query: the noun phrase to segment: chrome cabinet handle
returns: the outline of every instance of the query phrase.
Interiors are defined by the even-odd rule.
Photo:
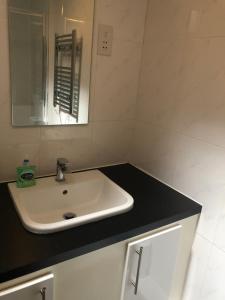
[[[131,283],[134,287],[134,294],[137,295],[138,289],[139,280],[140,270],[142,257],[143,251],[143,247],[139,247],[141,248],[138,250],[136,250],[136,252],[139,256],[137,269],[136,278],[135,282],[131,280]]]
[[[40,290],[41,297],[42,295],[42,300],[46,300],[46,291],[47,289],[48,288],[44,287]]]

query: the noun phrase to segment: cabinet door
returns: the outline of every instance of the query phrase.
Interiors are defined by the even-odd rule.
[[[35,279],[15,286],[4,290],[0,291],[0,300],[52,300],[53,298],[53,274],[49,274]]]
[[[181,226],[179,225],[146,237],[142,239],[129,243],[128,246],[122,288],[121,300],[168,300],[170,294],[176,262],[179,244],[179,238],[181,230]]]

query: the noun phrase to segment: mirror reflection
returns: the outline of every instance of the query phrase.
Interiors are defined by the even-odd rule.
[[[64,125],[75,124],[84,124],[88,123],[89,90],[90,82],[91,58],[94,5],[94,0],[8,0],[9,35],[11,78],[12,112],[12,125],[17,126]]]

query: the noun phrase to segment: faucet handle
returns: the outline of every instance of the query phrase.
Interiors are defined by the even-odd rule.
[[[66,165],[65,166],[70,163],[69,162],[67,159],[63,158],[57,158],[57,164],[61,166],[62,166]]]
[[[58,158],[57,159],[57,165],[61,167],[63,171],[68,171],[66,172],[70,173],[68,170],[68,169],[71,165],[67,159],[62,157]]]

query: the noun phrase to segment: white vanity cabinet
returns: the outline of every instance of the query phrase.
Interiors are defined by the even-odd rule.
[[[154,299],[161,300],[168,300],[170,297],[171,290],[175,269],[177,258],[180,239],[180,235],[183,227],[179,225],[148,236],[135,241],[128,244],[123,281],[121,300],[150,300]]]
[[[16,279],[0,284],[0,295],[8,289],[20,286],[38,278],[47,274],[54,274],[54,289],[53,298],[46,297],[46,300],[152,300],[182,300],[182,294],[193,241],[199,216],[200,215],[196,215],[157,229],[108,246],[81,256],[70,259],[56,265]],[[42,300],[40,289],[43,285],[37,286],[34,296],[32,289],[27,289],[28,294],[21,298],[16,294],[9,296],[0,296],[0,300]],[[132,284],[131,281],[136,285],[138,261],[140,263],[139,278],[136,297],[134,294],[135,288]],[[143,250],[141,261],[139,253],[141,246]],[[22,288],[20,292],[24,292]]]
[[[53,274],[47,274],[47,275],[39,277],[11,287],[4,289],[0,292],[0,300],[53,300]]]

